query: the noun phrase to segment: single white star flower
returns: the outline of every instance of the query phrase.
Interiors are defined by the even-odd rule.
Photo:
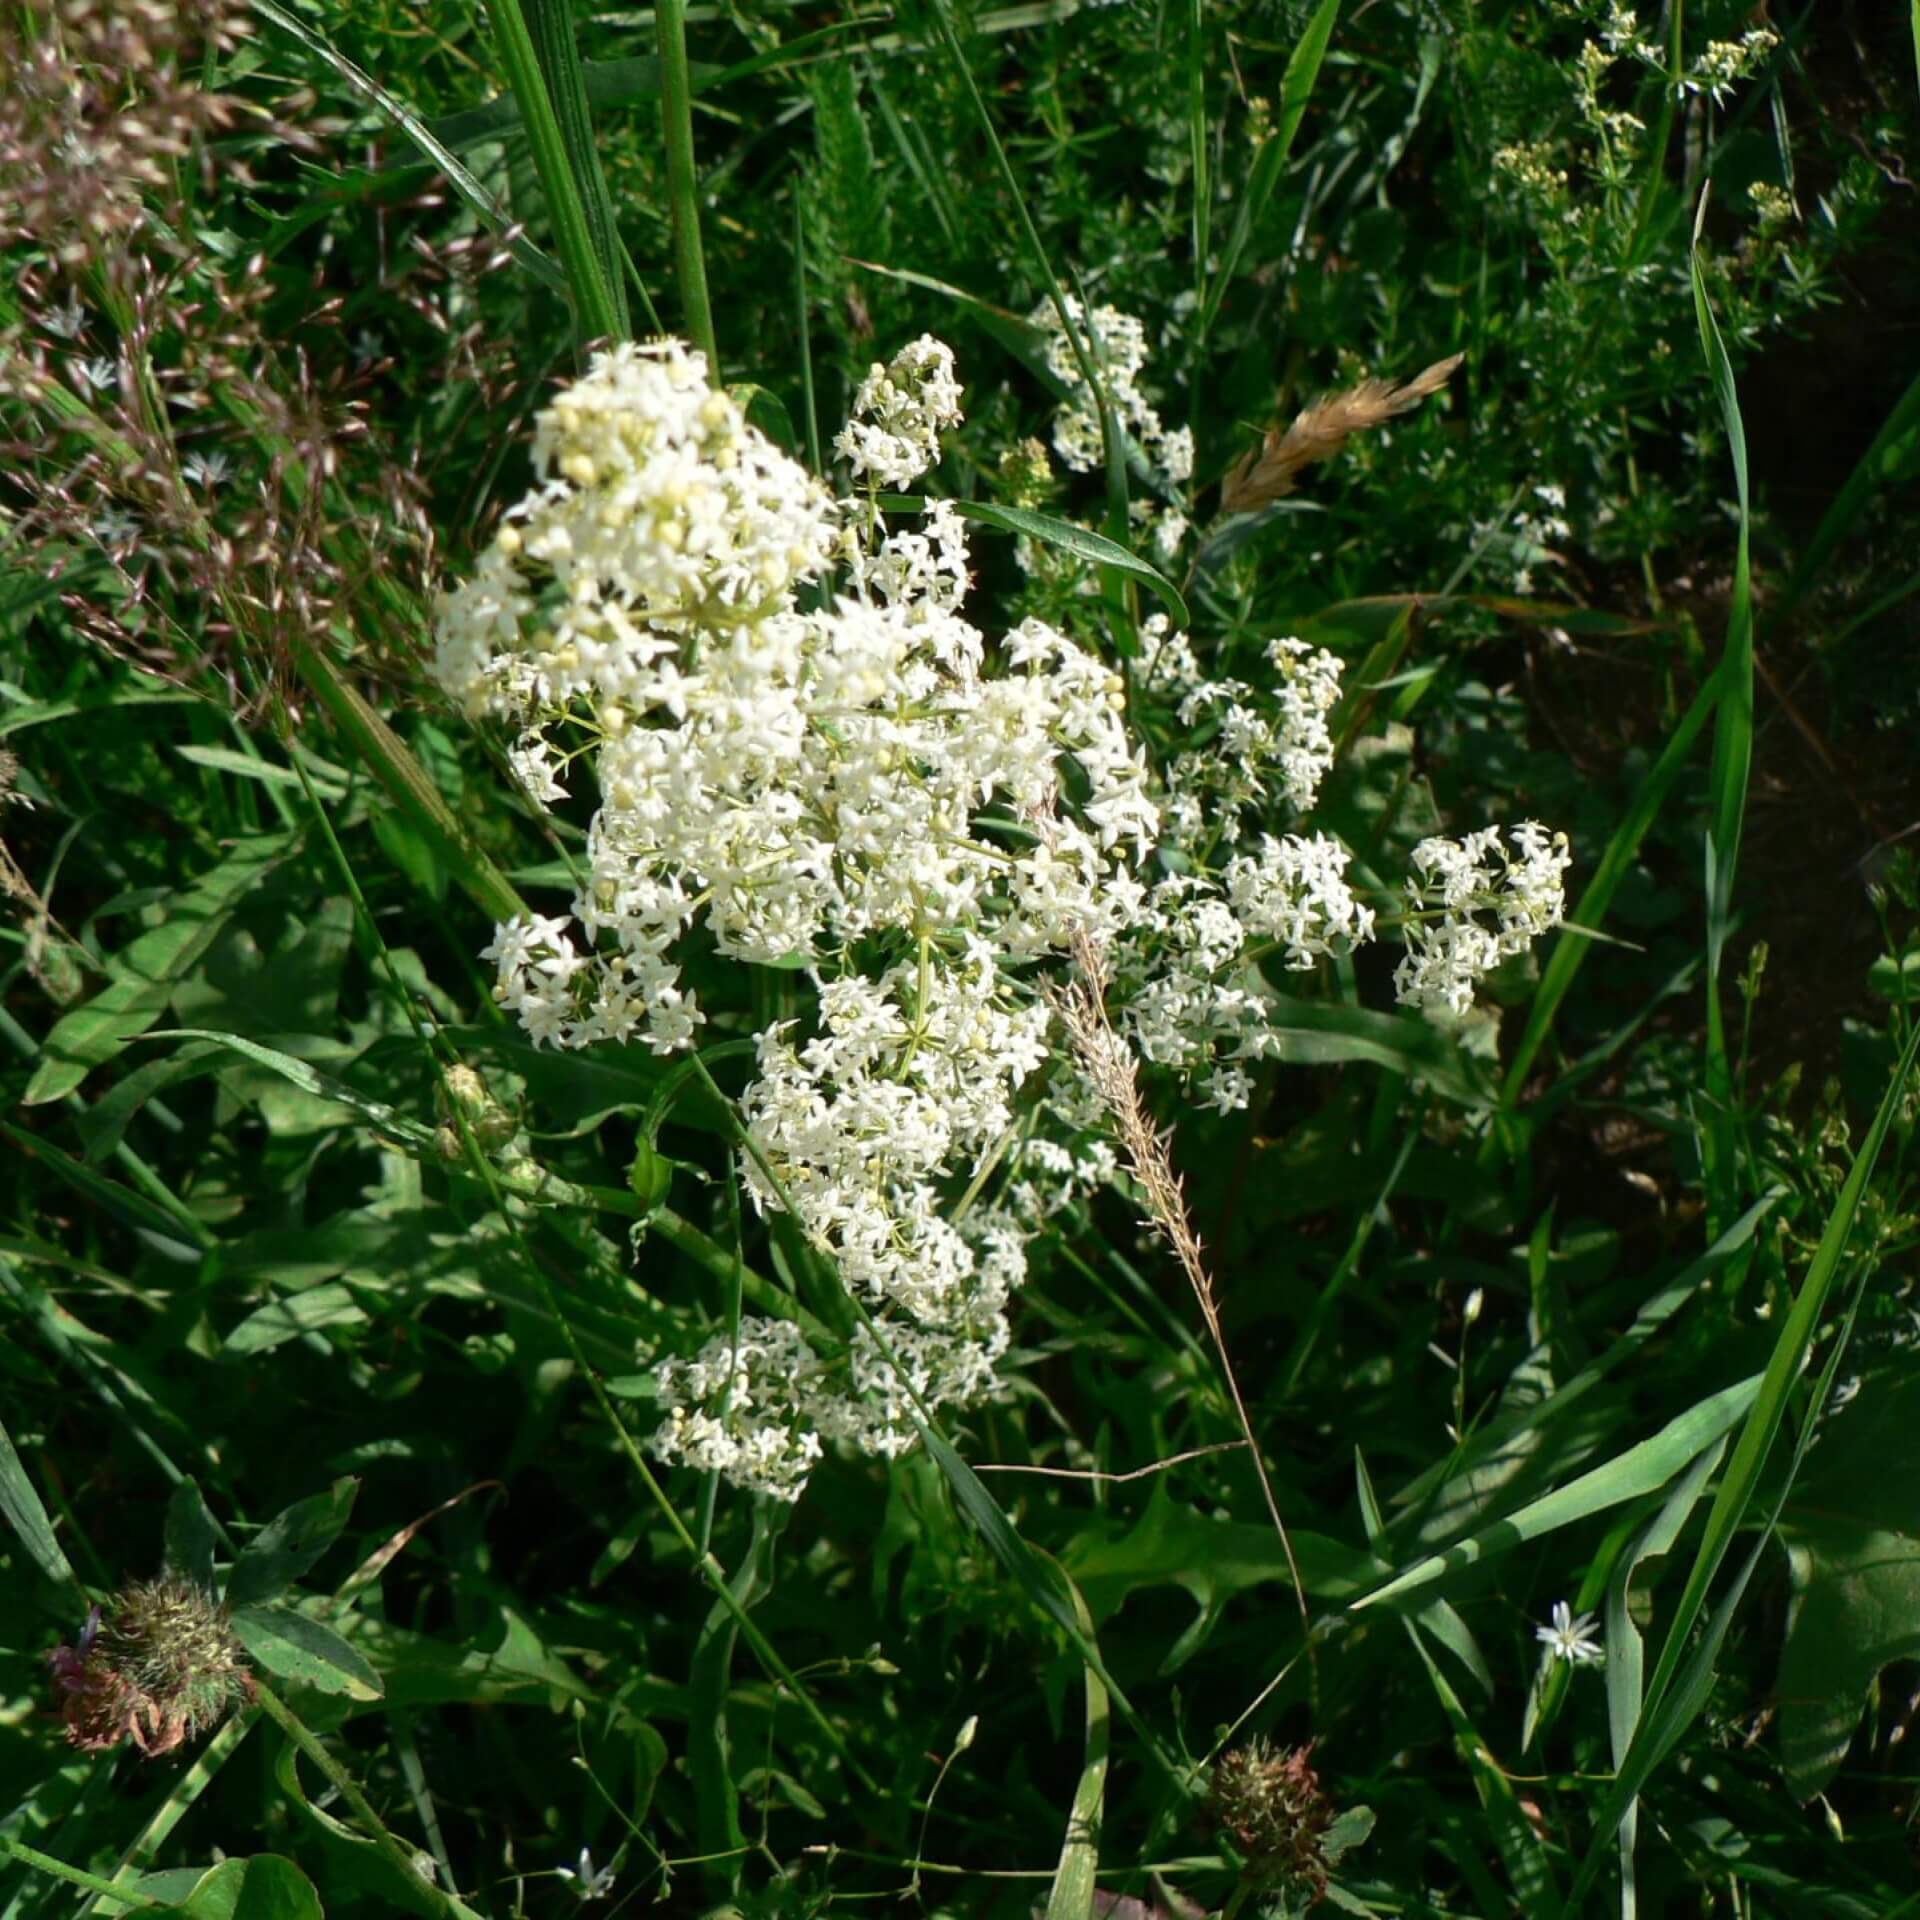
[[[612,1891],[616,1881],[615,1873],[610,1867],[596,1871],[589,1848],[582,1847],[575,1867],[562,1867],[555,1869],[557,1877],[575,1884],[576,1895],[582,1902],[598,1900],[607,1897]]]
[[[1551,1625],[1536,1627],[1536,1639],[1548,1646],[1550,1658],[1563,1659],[1572,1665],[1600,1664],[1604,1659],[1604,1651],[1595,1636],[1595,1616],[1587,1611],[1574,1616],[1568,1604],[1564,1601],[1553,1604]]]

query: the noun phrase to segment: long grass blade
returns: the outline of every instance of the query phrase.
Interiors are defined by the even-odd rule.
[[[1719,991],[1719,971],[1732,918],[1732,901],[1751,765],[1754,712],[1754,670],[1750,559],[1750,504],[1745,435],[1732,368],[1711,309],[1699,247],[1708,198],[1702,191],[1689,261],[1693,299],[1703,349],[1725,423],[1737,492],[1738,522],[1735,567],[1725,647],[1718,675],[1720,686],[1710,778],[1711,819],[1706,851],[1707,907],[1706,972],[1707,1005],[1706,1116],[1703,1143],[1705,1181],[1716,1219],[1725,1220],[1733,1213],[1735,1180],[1731,1066]]]
[[[691,118],[692,88],[686,42],[684,0],[657,0],[655,19],[661,86],[661,109],[666,156],[676,278],[687,336],[706,355],[710,379],[717,385],[722,376],[705,270],[699,207],[699,187]]]
[[[571,0],[525,0],[525,15],[538,64],[571,173],[579,193],[601,280],[611,301],[615,323],[613,338],[624,339],[632,333],[622,277],[622,250],[615,211],[596,147],[584,67],[576,41]]]
[[[624,336],[619,309],[595,248],[584,197],[543,74],[520,0],[489,0],[495,36],[510,84],[517,100],[572,301],[579,340],[618,340]]]
[[[1673,1488],[1666,1501],[1622,1551],[1607,1590],[1603,1626],[1606,1655],[1606,1685],[1611,1749],[1615,1767],[1622,1765],[1640,1722],[1645,1645],[1629,1606],[1631,1581],[1642,1563],[1669,1553],[1726,1451],[1724,1437],[1703,1452]],[[1637,1800],[1627,1805],[1618,1833],[1622,1920],[1637,1920],[1634,1856],[1637,1836]]]
[[[1339,0],[1321,0],[1305,26],[1284,71],[1276,122],[1255,156],[1246,188],[1237,200],[1235,216],[1217,273],[1213,276],[1200,310],[1199,329],[1202,339],[1210,329],[1259,218],[1276,189],[1298,129],[1311,98],[1339,11]]]
[[[1092,1667],[1082,1669],[1085,1695],[1085,1735],[1084,1758],[1043,1920],[1092,1920],[1109,1749],[1109,1705],[1104,1684]],[[1070,1581],[1064,1582],[1078,1623],[1090,1642],[1093,1638],[1093,1624],[1084,1600]]]
[[[317,56],[392,123],[432,166],[440,170],[463,200],[480,216],[491,230],[505,238],[515,260],[541,282],[556,291],[566,290],[567,277],[561,266],[516,231],[508,213],[456,155],[409,107],[297,18],[269,0],[249,0],[254,12]]]
[[[1379,1588],[1353,1602],[1349,1611],[1358,1611],[1398,1597],[1451,1573],[1614,1506],[1658,1490],[1705,1448],[1714,1444],[1750,1409],[1761,1386],[1761,1376],[1752,1376],[1709,1396],[1668,1423],[1660,1432],[1439,1554],[1426,1557]]]

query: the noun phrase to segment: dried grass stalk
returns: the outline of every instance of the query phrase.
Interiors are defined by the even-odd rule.
[[[1373,429],[1415,406],[1443,386],[1465,357],[1459,353],[1435,363],[1401,385],[1379,379],[1366,379],[1344,393],[1326,397],[1301,412],[1287,429],[1269,428],[1260,447],[1249,451],[1228,474],[1222,486],[1222,509],[1230,513],[1251,512],[1291,493],[1301,467],[1334,457],[1351,435]]]
[[[1304,1628],[1311,1634],[1306,1597],[1295,1558],[1227,1348],[1211,1278],[1185,1203],[1183,1185],[1170,1157],[1168,1132],[1153,1125],[1140,1091],[1136,1061],[1129,1045],[1113,1029],[1105,1010],[1106,968],[1099,946],[1083,931],[1075,936],[1072,948],[1075,976],[1051,995],[1077,1058],[1113,1123],[1129,1168],[1144,1197],[1147,1220],[1168,1243],[1189,1282],[1216,1353],[1272,1521],[1286,1557]]]

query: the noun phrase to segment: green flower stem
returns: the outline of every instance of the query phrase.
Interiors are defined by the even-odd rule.
[[[577,332],[581,340],[624,338],[626,329],[602,271],[581,192],[519,0],[491,0],[490,9],[503,62],[521,113],[535,167],[552,222],[555,246],[568,279],[574,306]]]
[[[387,1861],[417,1885],[442,1913],[464,1920],[480,1920],[463,1901],[421,1877],[411,1854],[396,1840],[351,1775],[278,1695],[256,1675],[252,1682],[258,1706],[340,1794]]]
[[[656,17],[661,97],[676,276],[688,339],[706,355],[710,380],[720,385],[720,366],[704,264],[698,201],[698,182],[691,113],[692,88],[686,44],[684,0],[657,0]]]
[[[12,1860],[97,1895],[110,1898],[133,1910],[166,1911],[167,1904],[70,1865],[35,1849],[0,1836],[0,1858]]]

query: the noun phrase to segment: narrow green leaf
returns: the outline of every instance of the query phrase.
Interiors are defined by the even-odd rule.
[[[362,1654],[328,1625],[285,1607],[247,1605],[234,1609],[230,1617],[234,1632],[257,1664],[283,1680],[366,1703],[383,1697],[383,1686],[379,1675]]]
[[[566,160],[581,202],[596,263],[617,324],[611,331],[615,340],[629,338],[631,329],[620,265],[621,243],[614,208],[597,150],[583,65],[577,45],[571,0],[524,0],[525,16],[547,96],[557,125]]]
[[[1606,1652],[1605,1677],[1611,1750],[1616,1769],[1624,1762],[1639,1724],[1644,1663],[1643,1639],[1632,1617],[1630,1588],[1635,1574],[1643,1563],[1669,1553],[1726,1450],[1724,1437],[1702,1453],[1674,1487],[1664,1503],[1622,1550],[1606,1593],[1602,1637]],[[1618,1834],[1622,1895],[1621,1920],[1637,1920],[1637,1899],[1634,1859],[1637,1836],[1637,1800],[1628,1803]]]
[[[195,1028],[159,1029],[147,1036],[152,1039],[182,1039],[216,1045],[265,1067],[304,1092],[333,1103],[360,1117],[371,1128],[418,1153],[437,1153],[433,1130],[379,1101],[362,1094],[308,1062],[240,1035]]]
[[[1712,813],[1707,846],[1707,1037],[1706,1174],[1708,1187],[1721,1219],[1732,1211],[1735,1176],[1731,1071],[1719,993],[1719,968],[1732,918],[1732,903],[1751,766],[1754,715],[1749,486],[1744,429],[1731,365],[1711,309],[1698,243],[1708,197],[1702,190],[1690,258],[1692,294],[1701,341],[1727,433],[1738,502],[1736,554],[1725,649],[1717,677],[1721,685],[1709,782]]]
[[[1351,1604],[1353,1612],[1390,1600],[1490,1556],[1555,1531],[1605,1509],[1657,1490],[1704,1449],[1722,1437],[1753,1403],[1762,1383],[1757,1374],[1702,1400],[1651,1437],[1441,1553],[1427,1557]]]
[[[1443,1485],[1475,1472],[1490,1456],[1511,1447],[1533,1431],[1565,1415],[1588,1393],[1639,1351],[1671,1317],[1750,1244],[1761,1223],[1785,1195],[1778,1188],[1754,1205],[1699,1257],[1642,1304],[1630,1326],[1600,1356],[1542,1400],[1497,1415],[1458,1452],[1425,1471],[1394,1497],[1395,1506],[1413,1506]]]
[[[622,338],[612,292],[597,255],[579,181],[575,175],[520,0],[488,0],[496,42],[520,111],[573,305],[577,332],[582,340]]]
[[[676,278],[687,336],[706,355],[710,380],[718,385],[722,375],[705,269],[700,217],[700,192],[691,113],[693,89],[685,35],[685,0],[655,0],[656,45],[661,83],[660,95]]]
[[[563,293],[567,286],[566,274],[552,259],[515,231],[511,216],[448,147],[404,103],[273,0],[249,0],[254,12],[313,52],[390,121],[432,165],[443,172],[454,189],[496,235],[504,237],[515,259],[544,284]]]
[[[1104,1686],[1093,1668],[1083,1668],[1085,1699],[1085,1736],[1084,1757],[1044,1915],[1044,1920],[1092,1920],[1109,1752],[1109,1705]],[[1083,1599],[1069,1580],[1065,1584],[1078,1623],[1090,1642],[1094,1641],[1093,1624]]]
[[[1160,572],[1115,541],[1068,522],[1025,509],[985,502],[956,501],[952,503],[963,517],[1013,533],[1023,534],[1102,566],[1111,567],[1144,583],[1168,608],[1179,626],[1191,624],[1186,604],[1177,587]]]
[[[79,1581],[57,1538],[50,1519],[4,1425],[0,1423],[0,1512],[42,1573],[55,1582],[79,1588]]]
[[[58,1020],[44,1043],[44,1055],[23,1097],[23,1105],[43,1104],[71,1094],[91,1072],[160,1020],[176,985],[209,948],[240,901],[295,850],[297,836],[279,833],[243,841],[219,864],[175,900],[164,923],[139,936],[108,964],[114,977],[98,995]]]
[[[1276,124],[1256,153],[1245,190],[1236,197],[1236,216],[1217,271],[1201,307],[1200,330],[1203,337],[1210,329],[1256,225],[1276,189],[1299,126],[1310,101],[1339,11],[1339,0],[1321,0],[1302,31],[1283,75]]]
[[[1515,1107],[1555,1018],[1592,946],[1582,930],[1598,931],[1645,838],[1677,784],[1699,734],[1722,698],[1722,674],[1717,669],[1700,691],[1647,774],[1620,824],[1616,827],[1586,889],[1559,934],[1542,969],[1522,1035],[1515,1046],[1501,1087],[1502,1106]]]
[[[525,902],[466,831],[409,749],[322,652],[296,640],[292,652],[295,668],[328,714],[345,742],[358,754],[403,814],[432,841],[463,889],[495,921],[506,921],[527,913]]]
[[[1705,1532],[1649,1685],[1642,1719],[1599,1814],[1593,1839],[1562,1912],[1562,1920],[1576,1920],[1619,1824],[1657,1766],[1666,1758],[1711,1696],[1720,1647],[1772,1534],[1815,1433],[1815,1422],[1844,1350],[1845,1336],[1833,1343],[1788,1473],[1752,1548],[1695,1642],[1692,1637],[1708,1588],[1751,1507],[1793,1385],[1803,1370],[1865,1189],[1920,1052],[1920,1025],[1916,1025],[1828,1222],[1776,1346],[1707,1520]],[[1862,1268],[1861,1289],[1871,1268]]]
[[[312,1495],[284,1509],[241,1551],[231,1571],[224,1596],[227,1606],[235,1609],[273,1598],[318,1562],[345,1528],[359,1487],[358,1479],[342,1476],[324,1493]]]
[[[1708,1588],[1745,1517],[1787,1408],[1790,1391],[1806,1362],[1866,1188],[1920,1050],[1920,1022],[1916,1024],[1886,1094],[1830,1214],[1802,1286],[1782,1324],[1777,1341],[1708,1518],[1705,1532],[1648,1690],[1649,1701],[1657,1704],[1675,1673]]]

